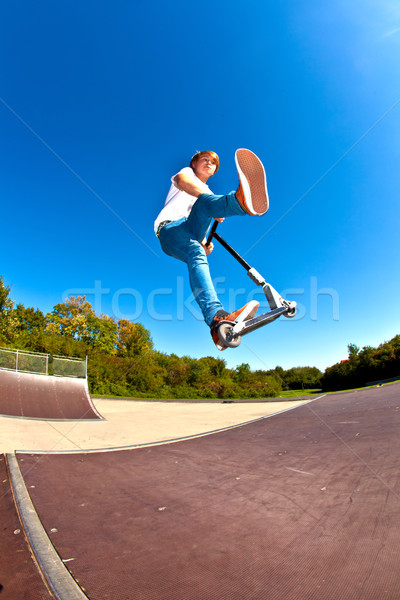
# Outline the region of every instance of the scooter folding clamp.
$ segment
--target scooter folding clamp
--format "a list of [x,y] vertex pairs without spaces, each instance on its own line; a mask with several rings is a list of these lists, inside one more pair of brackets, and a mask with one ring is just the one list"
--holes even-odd
[[267,283],[266,282],[263,276],[255,269],[254,268],[250,268],[247,273],[250,278],[256,285],[263,286]]

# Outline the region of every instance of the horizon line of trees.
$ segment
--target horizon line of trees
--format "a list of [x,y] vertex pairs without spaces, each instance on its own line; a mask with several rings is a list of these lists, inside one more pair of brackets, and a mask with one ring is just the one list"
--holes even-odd
[[348,344],[348,358],[327,368],[321,378],[321,387],[323,391],[335,391],[362,387],[371,383],[380,381],[400,378],[400,335],[396,335],[390,340],[381,344],[377,347],[367,346],[360,348],[354,344]]
[[116,320],[105,314],[97,315],[85,296],[71,297],[54,306],[53,310],[45,315],[39,309],[27,308],[20,303],[15,306],[10,297],[10,289],[0,275],[0,345],[19,349],[82,358],[88,357],[88,378],[90,393],[95,394],[146,398],[262,398],[277,397],[283,390],[318,389],[325,391],[357,387],[375,379],[394,377],[400,373],[400,335],[376,348],[368,347],[360,349],[353,344],[348,345],[349,359],[326,369],[324,375],[317,367],[296,367],[286,370],[279,366],[267,371],[260,370],[252,371],[249,364],[244,363],[233,369],[227,368],[225,360],[208,356],[199,359],[163,353],[155,349],[150,331],[141,324],[124,319]]

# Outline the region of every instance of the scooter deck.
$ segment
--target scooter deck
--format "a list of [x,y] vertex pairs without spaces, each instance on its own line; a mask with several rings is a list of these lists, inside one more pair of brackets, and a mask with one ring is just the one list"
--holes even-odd
[[233,328],[234,333],[238,335],[242,336],[263,326],[277,319],[288,310],[287,307],[278,307],[266,313],[257,316],[242,322],[236,324]]
[[218,349],[224,349],[225,347],[229,347],[233,348],[238,346],[241,341],[241,337],[279,318],[283,314],[287,313],[288,309],[287,307],[279,307],[250,319],[235,322],[222,320],[218,326],[218,334],[223,347]]

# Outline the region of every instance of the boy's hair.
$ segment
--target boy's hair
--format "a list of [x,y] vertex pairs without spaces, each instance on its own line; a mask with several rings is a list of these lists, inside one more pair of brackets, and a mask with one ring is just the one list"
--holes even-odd
[[195,154],[191,159],[190,163],[190,167],[193,168],[194,164],[196,163],[198,159],[207,154],[211,156],[215,161],[216,165],[216,169],[214,174],[218,171],[219,167],[219,158],[217,154],[213,151],[207,150],[205,151],[200,151]]

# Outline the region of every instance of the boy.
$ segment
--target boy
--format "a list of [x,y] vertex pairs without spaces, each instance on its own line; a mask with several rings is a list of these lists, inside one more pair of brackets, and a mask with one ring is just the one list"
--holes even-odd
[[171,178],[172,184],[163,208],[154,224],[155,232],[165,253],[186,263],[188,267],[190,284],[194,296],[202,312],[205,321],[210,328],[213,341],[220,350],[226,348],[219,339],[217,326],[221,320],[233,321],[239,317],[251,318],[256,312],[260,303],[253,301],[231,313],[225,311],[216,294],[210,274],[207,256],[213,249],[212,243],[207,248],[205,236],[212,220],[223,221],[225,217],[250,215],[260,216],[267,212],[269,204],[264,167],[256,155],[247,149],[240,149],[234,154],[239,177],[239,186],[237,190],[226,195],[214,196],[206,182],[219,170],[219,159],[216,153],[208,150],[199,152],[192,157],[190,167],[186,167]]

